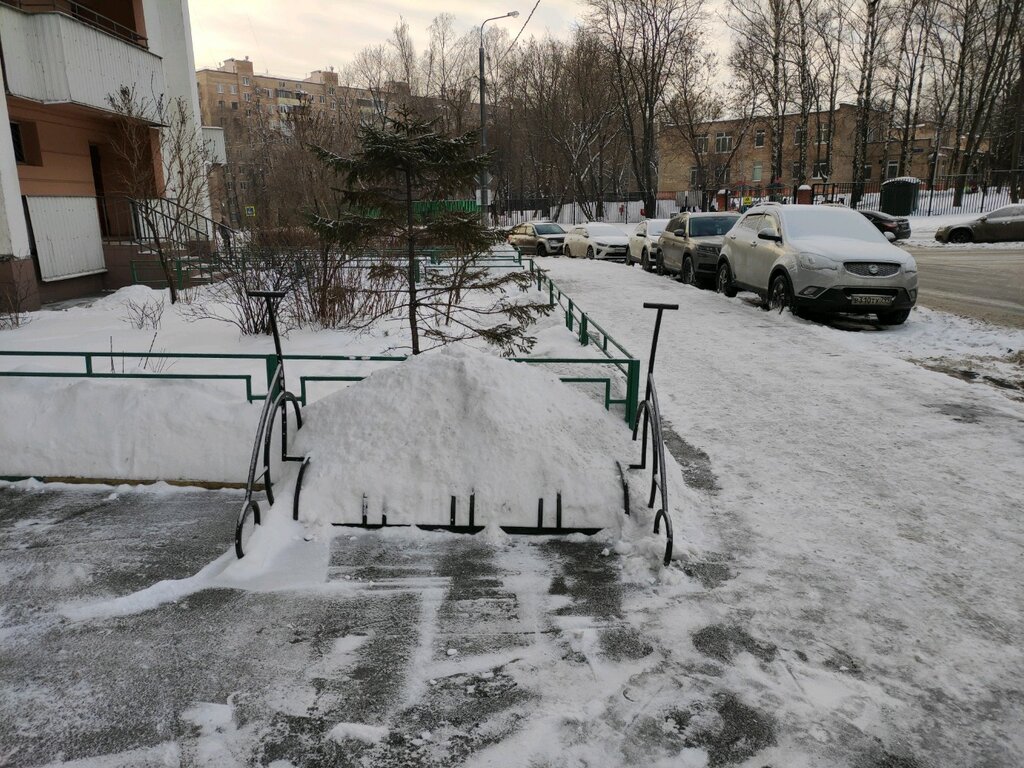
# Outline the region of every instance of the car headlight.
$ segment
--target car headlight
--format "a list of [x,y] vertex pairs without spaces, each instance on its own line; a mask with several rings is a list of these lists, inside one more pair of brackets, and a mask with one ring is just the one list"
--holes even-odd
[[903,267],[904,272],[908,274],[916,274],[918,270],[916,262],[912,257]]
[[604,242],[599,241],[595,241],[594,244],[599,247],[606,247],[608,244]]
[[822,270],[835,271],[839,268],[836,263],[818,254],[806,252],[798,253],[798,262],[801,267],[814,270]]

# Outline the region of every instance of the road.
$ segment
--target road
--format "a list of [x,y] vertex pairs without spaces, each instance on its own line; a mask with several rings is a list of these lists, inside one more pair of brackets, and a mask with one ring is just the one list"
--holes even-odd
[[974,248],[970,249],[908,246],[919,265],[920,303],[925,306],[1003,325],[1024,328],[1024,245],[1019,249],[1005,250]]

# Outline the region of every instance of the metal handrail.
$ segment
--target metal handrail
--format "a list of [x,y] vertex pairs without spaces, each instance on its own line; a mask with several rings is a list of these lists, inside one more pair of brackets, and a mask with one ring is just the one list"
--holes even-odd
[[651,488],[648,507],[653,509],[659,490],[661,498],[661,506],[655,515],[653,530],[655,534],[659,533],[661,520],[665,520],[666,547],[663,565],[670,565],[673,548],[673,535],[672,522],[668,512],[667,480],[665,473],[665,446],[663,436],[660,410],[652,371],[648,376],[647,389],[647,397],[639,406],[638,420],[633,429],[633,439],[636,439],[640,423],[639,415],[643,417],[644,431],[641,453],[641,462],[630,467],[642,470],[646,465],[647,441],[647,429],[650,425],[652,449],[652,465]]
[[25,0],[0,0],[2,3],[29,13],[54,12],[65,14],[97,30],[110,34],[134,45],[148,50],[148,38],[140,34],[131,28],[99,13],[72,0],[50,0],[46,1],[38,0],[29,1]]

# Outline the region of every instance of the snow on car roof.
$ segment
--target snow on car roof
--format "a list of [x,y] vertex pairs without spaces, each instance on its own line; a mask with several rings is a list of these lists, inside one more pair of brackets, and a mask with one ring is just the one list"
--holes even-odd
[[800,238],[811,236],[826,236],[862,240],[871,242],[886,241],[884,237],[868,219],[855,210],[841,207],[806,205],[790,205],[773,208],[772,212],[780,215],[784,223],[784,231],[789,237]]

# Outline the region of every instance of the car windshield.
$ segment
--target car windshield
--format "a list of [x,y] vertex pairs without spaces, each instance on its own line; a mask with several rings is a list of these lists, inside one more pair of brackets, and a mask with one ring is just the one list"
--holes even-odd
[[784,234],[790,238],[801,238],[826,236],[843,238],[875,243],[885,240],[877,228],[865,217],[850,209],[821,206],[791,206],[783,209]]
[[616,227],[609,224],[597,224],[588,224],[588,231],[591,236],[595,236],[599,235],[604,236],[623,236],[623,232]]
[[536,233],[540,235],[557,234],[564,234],[565,230],[560,225],[552,223],[534,224]]
[[704,217],[694,218],[690,219],[689,233],[691,237],[719,236],[723,235],[730,230],[737,220],[737,216],[713,216],[711,217]]
[[663,232],[669,220],[647,220],[647,234],[650,236],[656,236]]

